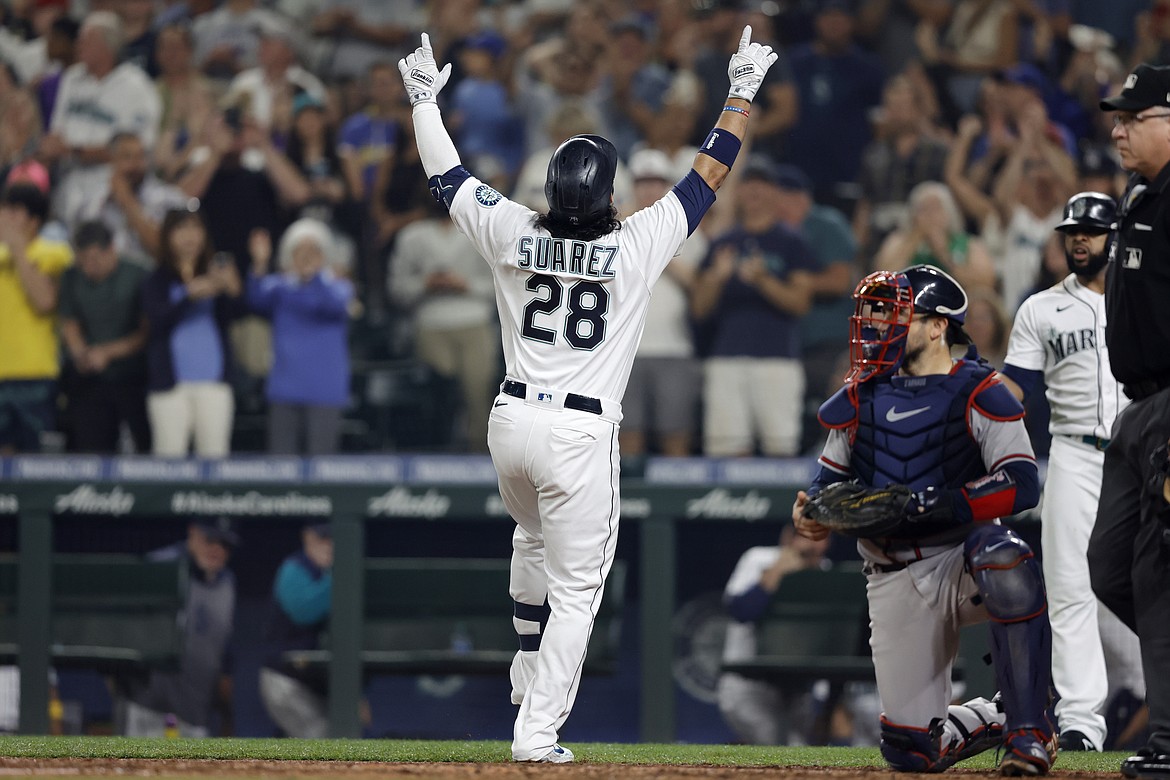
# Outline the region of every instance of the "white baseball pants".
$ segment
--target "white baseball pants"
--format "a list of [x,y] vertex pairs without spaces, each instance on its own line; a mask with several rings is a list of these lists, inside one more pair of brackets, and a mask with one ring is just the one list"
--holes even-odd
[[[619,518],[619,455],[617,442],[620,407],[606,403],[602,416],[537,401],[535,389],[530,386],[527,399],[498,395],[489,419],[488,441],[504,504],[515,521],[510,589],[513,600],[538,607],[548,600],[550,615],[537,652],[518,652],[512,666],[513,702],[521,705],[514,727],[513,758],[520,761],[537,759],[551,751],[575,701],[592,628],[615,553]],[[516,620],[517,632],[535,633],[536,627]],[[563,405],[563,392],[554,394]]]

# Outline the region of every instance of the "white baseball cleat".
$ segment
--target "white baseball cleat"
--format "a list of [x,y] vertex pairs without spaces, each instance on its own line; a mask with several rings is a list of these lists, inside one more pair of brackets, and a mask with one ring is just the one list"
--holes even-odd
[[557,744],[541,758],[529,760],[534,763],[569,763],[574,761],[574,754],[569,750]]

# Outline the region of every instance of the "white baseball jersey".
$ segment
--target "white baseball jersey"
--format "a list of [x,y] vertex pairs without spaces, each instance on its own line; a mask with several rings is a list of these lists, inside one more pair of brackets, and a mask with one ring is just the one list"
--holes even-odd
[[1105,296],[1081,285],[1073,273],[1058,284],[1027,299],[1017,312],[1005,364],[1044,373],[1051,413],[1050,431],[1055,435],[1092,436],[1109,439],[1113,421],[1128,402],[1112,373],[1105,344]]
[[107,143],[119,132],[133,132],[149,149],[156,141],[161,115],[161,104],[156,89],[144,71],[131,63],[122,63],[101,79],[94,78],[82,63],[77,63],[64,71],[50,126],[52,131],[61,135],[70,146],[99,146]]
[[473,176],[463,183],[451,204],[450,215],[491,266],[496,285],[496,296],[501,325],[506,374],[515,380],[620,404],[643,330],[651,288],[688,235],[687,214],[673,192],[623,221],[621,229],[591,241],[555,238],[533,226],[537,213],[508,199]]
[[[789,740],[788,725],[796,722],[788,708],[798,703],[792,698],[786,699],[779,686],[765,681],[746,678],[736,673],[725,672],[720,675],[717,685],[717,699],[721,714],[739,738],[751,744],[786,744]],[[763,573],[775,564],[780,554],[780,546],[773,545],[750,548],[742,554],[724,590],[724,602],[743,594],[759,583]],[[757,653],[756,623],[728,620],[722,658],[725,663],[754,659]]]

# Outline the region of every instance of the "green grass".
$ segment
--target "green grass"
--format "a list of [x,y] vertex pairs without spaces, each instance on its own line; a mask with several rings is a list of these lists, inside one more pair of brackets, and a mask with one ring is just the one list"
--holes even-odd
[[[0,736],[0,757],[55,758],[104,758],[361,761],[428,763],[459,762],[502,762],[510,760],[508,743],[500,741],[350,740],[240,739],[173,740],[112,737],[69,737]],[[743,766],[794,766],[849,767],[884,766],[877,748],[769,747],[717,745],[578,743],[566,742],[581,763]],[[1125,753],[1062,753],[1056,769],[1116,773]],[[961,764],[968,768],[992,768],[995,764],[995,753],[986,753]]]

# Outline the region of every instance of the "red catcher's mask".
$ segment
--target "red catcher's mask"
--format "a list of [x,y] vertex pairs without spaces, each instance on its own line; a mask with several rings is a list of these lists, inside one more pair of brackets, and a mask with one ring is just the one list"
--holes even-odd
[[904,357],[906,337],[913,313],[913,297],[909,282],[904,274],[887,271],[876,271],[860,281],[853,295],[855,310],[850,322],[851,335],[850,342],[851,370],[845,382],[863,382],[875,377],[891,374],[898,370]]

